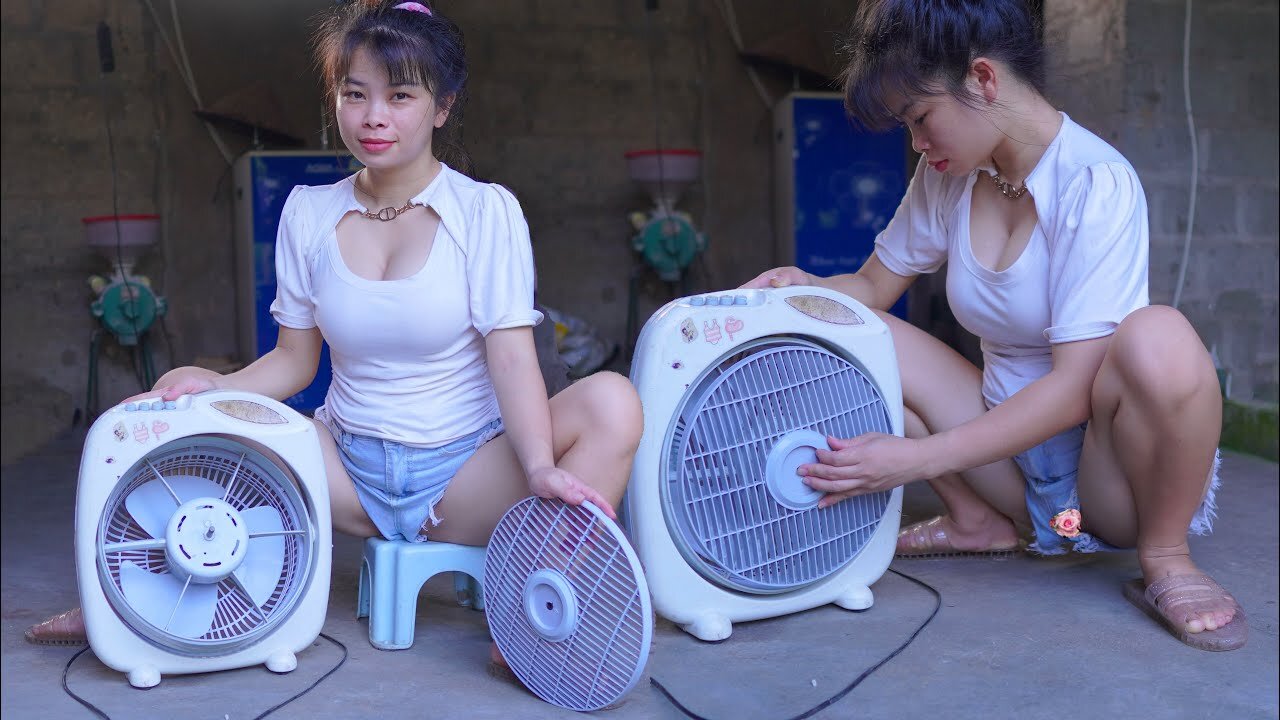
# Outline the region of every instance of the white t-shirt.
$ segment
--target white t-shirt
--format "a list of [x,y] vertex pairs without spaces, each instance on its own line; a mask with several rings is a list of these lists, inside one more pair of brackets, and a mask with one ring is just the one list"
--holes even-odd
[[980,338],[984,359],[983,395],[989,407],[998,404],[1052,369],[1051,345],[1108,336],[1129,313],[1148,304],[1148,216],[1146,199],[1135,170],[1118,151],[1064,115],[1060,130],[1025,182],[1034,200],[1038,222],[1022,255],[1000,273],[981,265],[973,255],[970,240],[970,212],[973,187],[983,169],[960,178],[933,171],[922,158],[906,194],[892,221],[876,239],[876,255],[889,270],[904,276],[935,272],[950,258],[946,296],[959,323]]
[[277,296],[270,309],[279,325],[297,329],[319,328],[330,348],[333,375],[324,406],[330,418],[346,431],[422,447],[436,447],[473,432],[500,415],[486,361],[484,337],[494,329],[536,325],[543,316],[533,308],[534,270],[527,224],[515,196],[499,185],[480,183],[444,166],[430,184],[411,200],[431,207],[442,218],[433,245],[423,267],[409,278],[376,282],[356,276],[345,264],[336,241],[336,225],[348,212],[367,210],[355,197],[350,177],[328,186],[296,186],[284,206],[276,246]]

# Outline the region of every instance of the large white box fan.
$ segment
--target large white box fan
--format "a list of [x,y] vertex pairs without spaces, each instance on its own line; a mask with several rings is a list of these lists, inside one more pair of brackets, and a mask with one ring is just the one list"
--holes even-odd
[[332,543],[328,491],[319,442],[312,422],[277,401],[249,393],[220,391],[184,396],[175,401],[150,400],[119,405],[103,414],[88,432],[82,456],[76,502],[75,549],[80,597],[90,646],[103,664],[126,673],[134,687],[153,687],[163,674],[196,673],[264,664],[275,673],[296,668],[296,653],[316,640],[324,621],[328,599]]
[[815,460],[815,447],[827,448],[825,435],[848,438],[872,431],[903,435],[903,417],[899,372],[888,326],[867,308],[842,294],[816,287],[792,287],[773,290],[744,290],[676,299],[658,311],[643,328],[630,374],[644,404],[645,426],[626,499],[626,524],[646,573],[656,611],[702,640],[723,640],[731,634],[732,622],[773,617],[830,603],[858,611],[872,606],[870,586],[882,576],[892,559],[901,513],[901,488],[852,498],[827,508],[816,508],[821,495],[802,483],[796,466]]

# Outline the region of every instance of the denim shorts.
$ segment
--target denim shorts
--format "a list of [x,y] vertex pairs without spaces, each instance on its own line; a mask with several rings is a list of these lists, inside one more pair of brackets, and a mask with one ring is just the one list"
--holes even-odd
[[[1085,553],[1120,550],[1096,537],[1079,529],[1080,523],[1087,524],[1087,518],[1080,518],[1077,485],[1078,468],[1087,422],[1067,430],[1014,457],[1026,480],[1025,499],[1036,537],[1028,549],[1043,555],[1057,555],[1072,551]],[[1190,534],[1205,535],[1210,533],[1216,512],[1216,492],[1219,487],[1220,452],[1215,453],[1208,490],[1193,518],[1189,530]]]
[[502,433],[504,428],[500,419],[494,419],[475,431],[441,446],[430,448],[409,446],[390,440],[354,434],[338,428],[321,408],[315,414],[335,435],[341,460],[352,480],[361,505],[384,538],[421,542],[426,540],[427,523],[434,527],[441,521],[434,511],[459,469],[484,443]]

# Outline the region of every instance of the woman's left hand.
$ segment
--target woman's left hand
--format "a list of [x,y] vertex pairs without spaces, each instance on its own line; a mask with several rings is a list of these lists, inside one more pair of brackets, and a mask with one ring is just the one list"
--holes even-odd
[[809,486],[826,494],[819,502],[819,507],[828,507],[849,497],[888,490],[922,478],[924,474],[925,458],[917,440],[879,433],[867,433],[851,439],[827,437],[832,450],[820,449],[816,453],[819,462],[800,466],[796,471],[805,477],[804,482]]
[[546,467],[535,471],[529,475],[529,485],[532,492],[540,497],[551,499],[559,499],[571,505],[579,505],[584,501],[590,501],[600,509],[611,519],[616,520],[617,516],[609,502],[594,489],[570,472],[554,467]]

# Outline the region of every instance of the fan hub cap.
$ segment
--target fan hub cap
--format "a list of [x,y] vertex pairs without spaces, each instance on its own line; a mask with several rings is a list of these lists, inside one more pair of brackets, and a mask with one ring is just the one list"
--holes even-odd
[[231,575],[241,564],[245,558],[249,540],[247,527],[239,512],[227,502],[212,498],[199,498],[182,504],[169,520],[166,533],[166,551],[171,572],[194,583],[207,584],[217,583]]
[[824,493],[806,485],[797,471],[800,465],[817,462],[816,449],[828,449],[826,438],[820,433],[810,430],[800,430],[785,434],[767,454],[765,480],[770,494],[778,503],[793,510],[801,511],[816,507]]
[[524,587],[523,596],[524,612],[532,628],[542,637],[551,642],[558,642],[570,636],[576,629],[578,617],[577,603],[571,583],[562,573],[552,569],[542,569],[530,575]]

